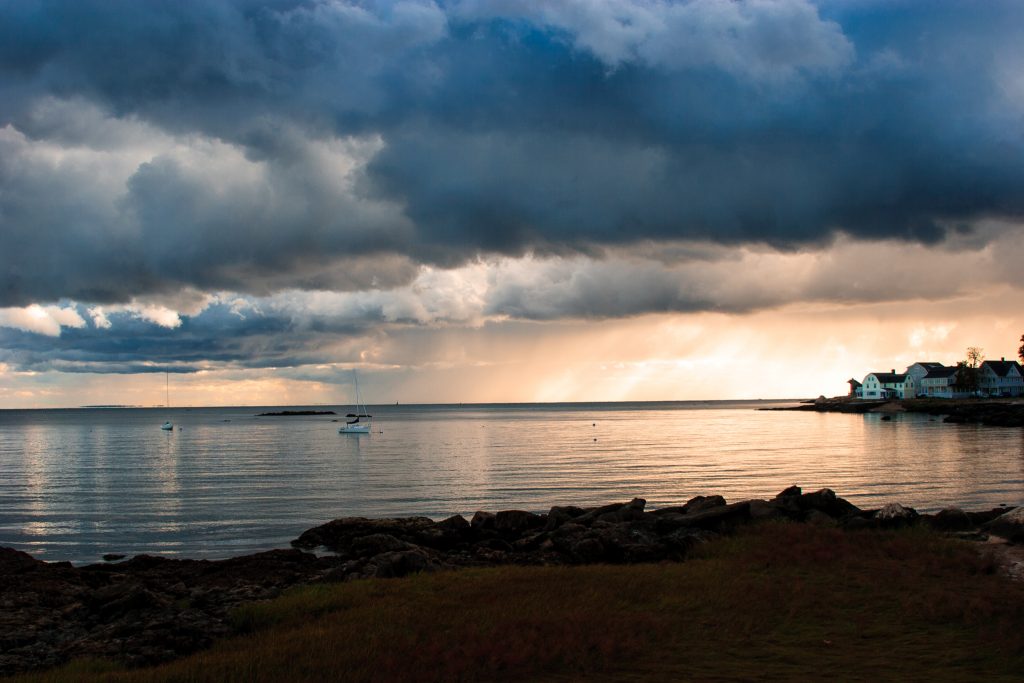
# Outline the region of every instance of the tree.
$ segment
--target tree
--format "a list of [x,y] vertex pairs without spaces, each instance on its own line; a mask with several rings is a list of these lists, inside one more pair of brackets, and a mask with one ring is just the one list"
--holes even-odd
[[1020,340],[1022,343],[1021,347],[1019,349],[1018,354],[1022,362],[1024,362],[1024,335],[1022,335]]
[[975,394],[978,390],[980,385],[980,366],[984,359],[982,349],[978,347],[968,347],[966,351],[966,360],[958,362],[956,377],[954,383],[954,387],[959,391]]

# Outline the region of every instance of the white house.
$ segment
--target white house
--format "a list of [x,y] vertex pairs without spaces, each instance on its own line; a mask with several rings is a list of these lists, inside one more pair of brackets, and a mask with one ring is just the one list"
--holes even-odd
[[908,381],[905,383],[904,398],[912,398],[925,395],[922,383],[923,378],[932,370],[944,367],[942,363],[936,362],[917,362],[907,368],[905,372]]
[[921,396],[940,398],[961,398],[969,395],[969,393],[958,390],[955,387],[957,368],[941,366],[932,369],[921,379]]
[[862,397],[866,399],[895,398],[903,399],[907,386],[907,375],[903,373],[895,373],[894,368],[890,373],[875,372],[867,375],[862,384]]
[[1003,358],[998,361],[985,360],[979,367],[979,389],[984,396],[1019,396],[1024,395],[1024,373],[1019,363],[1015,361],[1007,361]]

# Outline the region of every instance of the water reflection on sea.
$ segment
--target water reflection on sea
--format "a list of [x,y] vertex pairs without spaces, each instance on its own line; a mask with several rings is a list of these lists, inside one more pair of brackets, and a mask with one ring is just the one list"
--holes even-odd
[[0,545],[16,547],[48,560],[96,561],[104,552],[213,558],[284,546],[309,526],[340,516],[470,515],[476,510],[518,508],[544,512],[552,504],[593,504],[644,496],[652,508],[682,502],[697,494],[720,493],[730,500],[770,496],[794,482],[809,490],[826,486],[864,508],[895,500],[928,511],[951,505],[975,509],[1024,503],[1024,429],[944,424],[929,416],[904,414],[883,422],[879,416],[757,411],[765,402],[686,402],[682,403],[377,407],[372,435],[341,435],[331,417],[256,417],[256,408],[175,410],[169,416],[181,430],[160,431],[167,411],[131,410],[0,411]]

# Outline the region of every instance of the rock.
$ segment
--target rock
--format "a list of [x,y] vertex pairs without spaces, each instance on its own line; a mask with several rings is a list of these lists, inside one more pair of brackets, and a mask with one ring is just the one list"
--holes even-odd
[[599,562],[605,559],[605,548],[599,539],[592,537],[587,537],[579,540],[572,544],[569,551],[574,560],[580,563],[594,563]]
[[122,581],[120,582],[108,585],[93,591],[89,598],[89,603],[95,606],[99,606],[124,599],[136,591],[142,589],[139,583],[128,581]]
[[[656,530],[663,535],[671,533],[678,529],[686,527],[688,519],[686,515],[680,512],[667,512],[663,514],[652,514]],[[680,508],[672,508],[675,510],[680,510]]]
[[470,523],[472,528],[476,530],[490,530],[494,529],[495,517],[497,516],[492,513],[483,511],[477,511],[473,516]]
[[16,551],[0,549],[0,669],[0,675],[61,664],[69,658],[100,657],[134,665],[163,661],[209,645],[213,638],[228,633],[228,612],[241,601],[271,597],[284,586],[311,580],[323,573],[326,561],[297,550],[280,550],[217,562],[167,559],[140,555],[128,561],[75,568],[67,563],[44,563]]
[[495,551],[499,551],[503,553],[507,553],[513,550],[512,545],[507,541],[498,537],[492,537],[481,540],[474,544],[476,549],[485,549]]
[[682,526],[717,531],[733,528],[737,525],[750,520],[750,501],[742,501],[742,502],[713,507],[696,513],[677,515],[663,515],[658,519],[658,523],[662,529]]
[[1013,543],[1020,543],[1024,542],[1024,507],[1016,507],[983,525],[982,529],[991,534],[1004,538]]
[[782,517],[783,515],[778,506],[768,501],[760,499],[754,499],[746,502],[748,502],[750,515],[752,520],[758,520],[777,519]]
[[582,524],[590,524],[598,520],[613,523],[643,519],[646,499],[636,498],[625,504],[613,504],[593,509],[573,520]]
[[151,610],[166,606],[168,600],[159,597],[145,588],[140,584],[132,582],[125,582],[112,585],[94,592],[90,599],[94,612],[102,622],[107,622],[131,612]]
[[517,553],[528,553],[541,547],[544,542],[548,540],[546,534],[542,532],[523,536],[510,544],[513,551]]
[[837,523],[836,519],[822,511],[815,509],[810,509],[805,515],[804,522],[812,525],[826,527],[835,526]]
[[684,506],[684,512],[688,514],[700,512],[709,509],[726,505],[726,500],[721,495],[713,495],[711,496],[697,496],[688,501]]
[[875,513],[874,518],[882,527],[889,528],[904,526],[914,522],[919,516],[917,512],[912,508],[903,506],[898,503],[889,503],[884,506]]
[[126,557],[124,554],[110,553],[102,555],[103,561],[107,562],[111,562],[120,560]]
[[13,576],[24,573],[38,570],[47,565],[44,562],[37,560],[27,553],[15,550],[11,548],[4,547],[0,549],[0,575],[5,576]]
[[404,551],[383,553],[371,559],[364,569],[363,574],[368,577],[385,578],[395,578],[426,571],[434,571],[439,568],[437,563],[425,552],[421,549],[413,549]]
[[428,544],[443,535],[432,519],[421,517],[373,519],[355,517],[337,519],[304,532],[290,544],[296,548],[312,549],[318,547],[324,547],[335,552],[345,552],[353,539],[378,533],[388,534],[404,541],[418,545]]
[[453,531],[463,531],[472,528],[470,524],[463,516],[456,514],[437,523],[438,527],[444,530]]
[[359,566],[359,561],[353,560],[331,568],[325,572],[318,578],[318,582],[327,583],[334,583],[347,581],[357,574]]
[[355,538],[349,546],[349,552],[353,555],[359,557],[371,557],[382,553],[408,550],[413,546],[388,534],[372,534],[366,536]]
[[667,548],[651,523],[635,523],[631,522],[613,523],[598,521],[587,534],[587,537],[597,539],[604,550],[603,561],[617,563],[649,562],[658,561],[665,558]]
[[553,506],[548,513],[545,528],[546,531],[551,531],[558,528],[563,524],[569,521],[584,515],[586,511],[584,509],[574,506]]
[[988,511],[970,512],[966,513],[974,526],[980,527],[1002,515],[1009,511],[1012,508],[1004,507],[1000,507]]
[[800,509],[806,511],[812,510],[821,512],[834,518],[840,518],[859,513],[860,509],[844,499],[840,498],[830,489],[825,488],[812,493],[801,494],[797,500],[797,504]]
[[922,519],[931,527],[936,530],[948,532],[953,531],[963,531],[972,529],[976,526],[968,515],[962,509],[950,507],[942,510],[934,515],[922,515]]
[[[830,489],[826,488],[810,493],[803,493],[801,487],[793,486],[786,489],[776,496],[770,503],[776,508],[779,513],[792,519],[801,520],[806,516],[808,511],[814,510],[838,519],[861,512],[858,508],[844,499],[840,498]],[[758,513],[767,512],[763,506],[758,506]]]
[[546,521],[544,517],[526,511],[516,510],[499,511],[494,517],[494,529],[499,532],[506,534],[518,535],[528,530],[544,526]]

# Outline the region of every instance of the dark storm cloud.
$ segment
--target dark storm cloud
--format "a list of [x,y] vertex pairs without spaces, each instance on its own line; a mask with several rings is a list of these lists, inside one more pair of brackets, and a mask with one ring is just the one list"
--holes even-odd
[[[179,327],[169,328],[124,312],[108,314],[109,329],[90,323],[78,328],[64,328],[59,336],[44,336],[13,328],[0,327],[0,361],[20,370],[41,371],[124,373],[155,372],[194,372],[210,365],[245,368],[287,367],[341,360],[335,354],[338,341],[365,335],[368,327],[379,319],[379,311],[366,311],[361,318],[351,317],[345,320],[302,318],[279,311],[237,313],[230,304],[214,303],[195,316],[182,316]],[[86,319],[89,313],[82,307],[81,316]]]
[[761,242],[789,249],[826,242],[837,232],[935,243],[950,229],[982,217],[1019,217],[1024,211],[1024,182],[1022,8],[1018,2],[679,2],[314,2],[21,2],[0,4],[0,128],[1,306],[67,297],[100,303],[190,287],[266,294],[285,287],[353,289],[410,282],[418,260],[452,266],[481,253],[569,253],[644,240],[697,239],[729,244]]

